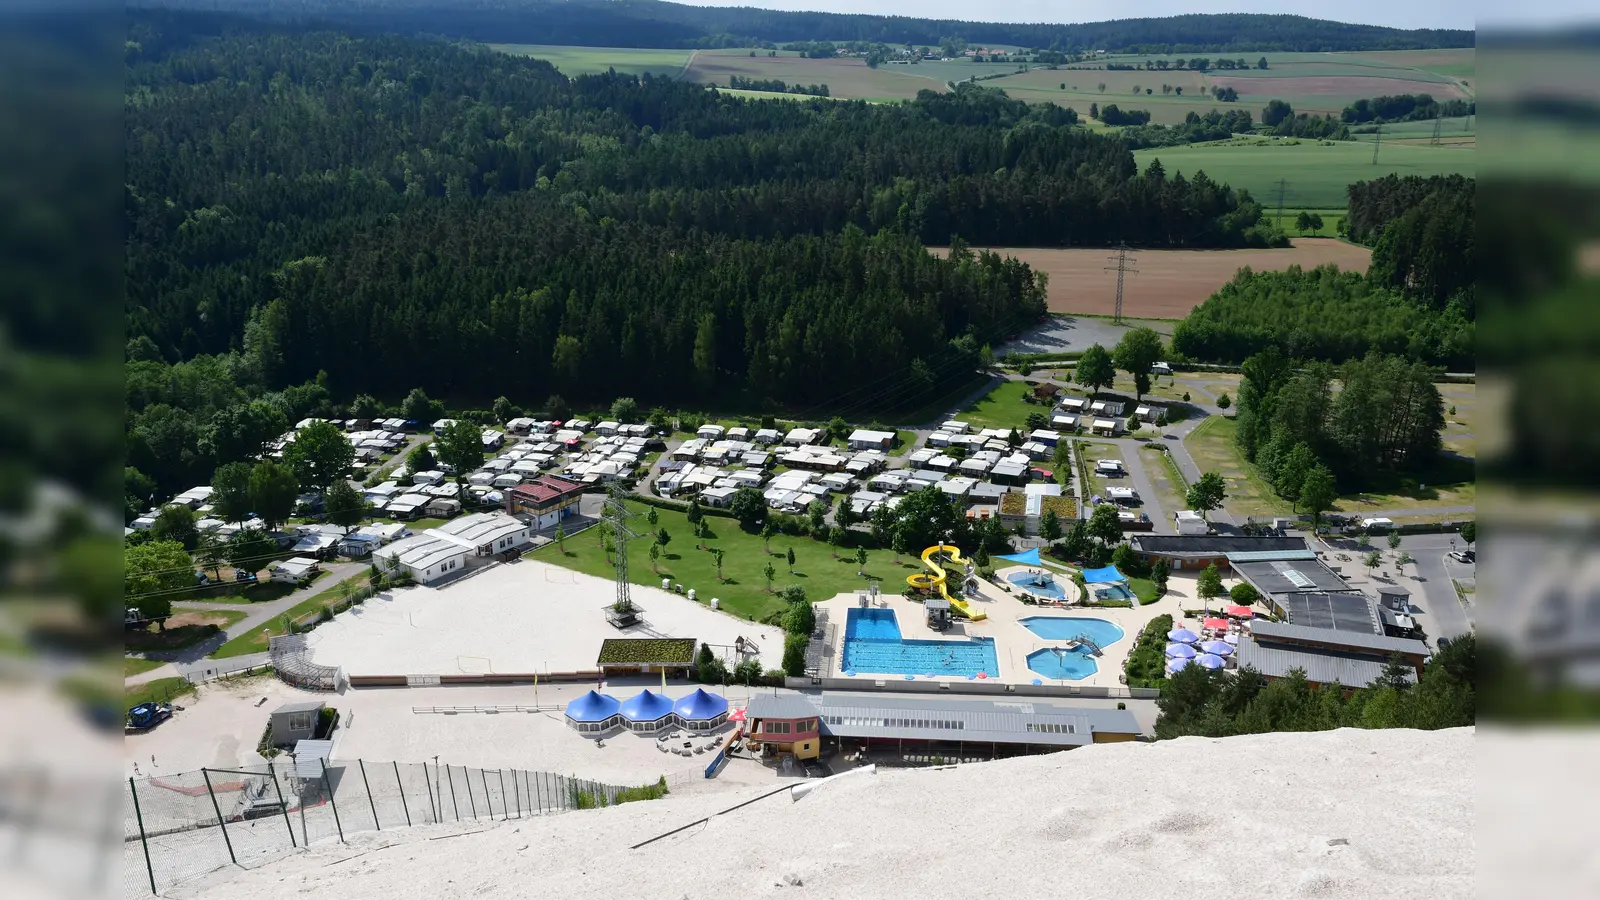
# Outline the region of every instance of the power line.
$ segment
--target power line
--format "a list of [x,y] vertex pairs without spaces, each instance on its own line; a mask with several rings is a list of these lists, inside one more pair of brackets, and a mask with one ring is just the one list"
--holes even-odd
[[1278,189],[1277,216],[1277,226],[1280,230],[1283,229],[1283,220],[1285,196],[1286,190],[1288,183],[1285,179],[1280,178],[1277,185]]
[[1374,151],[1373,150],[1372,164],[1375,165],[1378,163],[1379,151],[1381,144],[1382,128],[1381,123],[1378,124],[1375,132]]
[[1434,120],[1432,136],[1430,146],[1441,146],[1442,119],[1436,115]]
[[1115,270],[1117,274],[1117,280],[1114,317],[1114,324],[1123,324],[1124,290],[1125,274],[1138,274],[1138,269],[1131,267],[1135,261],[1128,258],[1128,247],[1124,242],[1117,246],[1118,254],[1107,259],[1116,262],[1115,266],[1107,266],[1103,268],[1107,271]]

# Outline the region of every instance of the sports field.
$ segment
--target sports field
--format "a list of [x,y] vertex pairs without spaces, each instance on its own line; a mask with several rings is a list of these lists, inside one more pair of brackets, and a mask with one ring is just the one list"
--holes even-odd
[[648,73],[675,77],[681,73],[691,57],[691,51],[684,50],[587,47],[522,44],[488,44],[491,49],[501,52],[547,60],[568,77],[605,72],[612,68],[621,73],[638,75]]
[[[1124,278],[1124,312],[1130,318],[1181,319],[1234,276],[1240,267],[1249,266],[1258,271],[1282,270],[1294,264],[1307,268],[1329,263],[1364,272],[1370,261],[1369,249],[1331,239],[1295,238],[1292,248],[1267,250],[1150,250],[1133,252],[1139,274]],[[1115,312],[1116,272],[1107,270],[1115,251],[1105,249],[984,248],[1018,259],[1049,275],[1048,306],[1052,312],[1109,315]]]
[[1142,168],[1159,158],[1169,177],[1181,171],[1187,178],[1202,170],[1211,178],[1248,191],[1262,206],[1276,206],[1279,179],[1288,182],[1284,192],[1285,207],[1310,209],[1344,209],[1347,205],[1347,186],[1358,181],[1369,180],[1391,174],[1428,176],[1442,174],[1474,175],[1476,157],[1472,150],[1412,144],[1383,144],[1377,165],[1372,163],[1373,147],[1369,142],[1327,141],[1257,137],[1136,151],[1134,156]]
[[689,82],[727,86],[733,75],[758,79],[779,79],[788,84],[826,84],[833,98],[878,100],[914,98],[917,92],[925,89],[943,92],[947,89],[942,78],[930,72],[929,78],[910,73],[921,66],[881,66],[875,69],[868,67],[863,60],[854,58],[810,59],[791,53],[769,57],[761,50],[752,58],[747,50],[696,51],[684,77]]

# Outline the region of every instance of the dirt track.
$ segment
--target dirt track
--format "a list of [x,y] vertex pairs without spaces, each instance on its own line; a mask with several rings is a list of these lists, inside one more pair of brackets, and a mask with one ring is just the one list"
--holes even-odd
[[[1370,250],[1331,239],[1295,239],[1291,249],[1261,250],[1167,250],[1129,251],[1140,273],[1124,279],[1124,315],[1133,318],[1180,319],[1233,277],[1238,269],[1247,265],[1257,270],[1281,270],[1295,264],[1308,268],[1332,262],[1342,269],[1365,270],[1370,260]],[[1114,250],[1102,249],[985,248],[1018,259],[1049,275],[1049,306],[1052,311],[1110,315],[1114,312],[1116,279]]]

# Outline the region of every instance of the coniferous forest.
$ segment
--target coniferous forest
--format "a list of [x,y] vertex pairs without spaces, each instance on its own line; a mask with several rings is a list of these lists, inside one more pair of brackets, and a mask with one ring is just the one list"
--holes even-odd
[[126,172],[128,335],[168,362],[239,350],[262,390],[276,390],[317,377],[336,397],[367,393],[394,399],[414,385],[469,402],[505,395],[603,401],[621,392],[660,402],[702,402],[734,393],[787,405],[822,403],[869,372],[910,371],[931,382],[962,369],[949,361],[1014,332],[1044,313],[1042,279],[1022,264],[983,254],[928,255],[924,244],[1259,246],[1283,240],[1248,196],[1206,179],[1141,175],[1123,143],[1073,127],[1071,110],[1025,104],[975,86],[894,106],[832,101],[750,101],[663,79],[609,74],[568,79],[543,62],[427,41],[286,30],[133,13],[127,59]]

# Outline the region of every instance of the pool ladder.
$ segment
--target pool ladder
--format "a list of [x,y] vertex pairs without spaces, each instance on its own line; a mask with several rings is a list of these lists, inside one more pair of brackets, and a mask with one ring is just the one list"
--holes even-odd
[[1086,633],[1080,633],[1072,639],[1076,644],[1087,647],[1094,656],[1102,656],[1102,649],[1095,640]]

